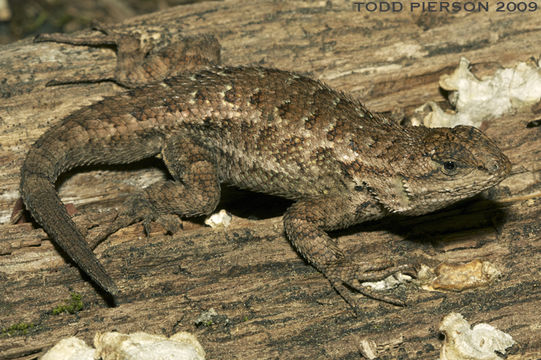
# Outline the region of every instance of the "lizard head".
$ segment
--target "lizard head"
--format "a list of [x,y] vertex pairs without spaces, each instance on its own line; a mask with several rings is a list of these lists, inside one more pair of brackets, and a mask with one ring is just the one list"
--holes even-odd
[[467,126],[457,126],[453,128],[410,128],[413,140],[402,150],[404,154],[398,162],[392,164],[394,176],[388,179],[387,189],[390,189],[389,193],[379,197],[382,204],[392,212],[397,212],[412,215],[426,213],[446,206],[452,203],[475,195],[499,183],[510,173],[511,165],[509,160],[498,147],[488,137],[475,127]]

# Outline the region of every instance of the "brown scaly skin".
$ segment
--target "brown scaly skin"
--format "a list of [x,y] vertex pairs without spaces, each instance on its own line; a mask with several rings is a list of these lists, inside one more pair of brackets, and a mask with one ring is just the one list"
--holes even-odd
[[[145,57],[133,42],[137,36],[119,34],[108,31],[108,35],[83,38],[71,38],[59,35],[43,37],[37,40],[96,45],[106,43],[119,45],[119,64],[114,81],[133,89],[77,111],[49,130],[31,147],[22,169],[21,192],[27,208],[52,238],[92,280],[110,294],[115,295],[119,292],[115,284],[97,260],[90,247],[68,215],[55,190],[54,184],[60,174],[77,166],[95,164],[124,164],[160,154],[174,180],[153,184],[131,199],[114,222],[103,226],[98,241],[122,227],[141,220],[146,224],[160,215],[171,213],[187,217],[214,212],[220,196],[220,183],[229,183],[239,187],[296,200],[284,215],[284,225],[288,237],[301,256],[326,276],[333,286],[356,311],[361,310],[350,289],[393,303],[399,301],[371,293],[359,285],[360,281],[377,280],[403,268],[386,264],[367,264],[348,258],[328,235],[327,231],[381,218],[391,213],[417,215],[430,212],[476,194],[499,183],[510,171],[510,162],[497,146],[476,128],[464,126],[449,128],[404,127],[371,113],[358,101],[319,82],[290,72],[256,67],[218,67],[219,47],[212,37],[189,41],[206,46],[202,56],[184,44],[178,52],[169,50]],[[175,61],[177,76],[166,69]],[[179,63],[185,63],[190,72],[181,73]],[[120,54],[123,48],[133,55]]]

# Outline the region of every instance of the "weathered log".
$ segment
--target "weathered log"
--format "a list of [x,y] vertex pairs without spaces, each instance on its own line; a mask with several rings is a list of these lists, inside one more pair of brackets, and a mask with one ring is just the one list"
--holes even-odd
[[[541,358],[539,306],[541,302],[541,127],[525,127],[540,114],[526,111],[485,122],[483,128],[503,149],[514,165],[513,175],[486,195],[492,200],[477,198],[440,213],[412,219],[395,219],[336,233],[340,245],[370,261],[389,254],[432,266],[441,262],[456,263],[478,259],[490,261],[501,271],[502,277],[488,286],[459,292],[429,292],[411,284],[393,290],[408,298],[409,307],[399,308],[365,298],[366,313],[357,318],[323,277],[303,261],[285,239],[279,216],[289,203],[273,198],[234,193],[222,206],[244,217],[257,216],[264,220],[246,220],[236,217],[229,229],[215,230],[202,226],[200,221],[185,224],[184,230],[174,235],[165,235],[158,225],[147,239],[139,223],[117,232],[95,250],[101,261],[126,294],[115,308],[60,253],[44,232],[28,223],[13,225],[8,223],[18,197],[19,170],[29,146],[49,127],[71,112],[124,89],[112,83],[81,84],[46,87],[47,81],[83,74],[111,76],[115,66],[114,50],[47,43],[35,44],[29,39],[0,47],[0,330],[0,359],[32,359],[63,337],[77,335],[90,343],[95,331],[148,332],[169,335],[181,330],[195,332],[211,358],[229,359],[310,358],[359,359],[358,342],[365,337],[379,345],[381,359],[435,359],[441,346],[437,328],[442,317],[452,311],[459,312],[473,323],[487,322],[512,335],[518,345],[509,358],[532,359]],[[491,12],[449,14],[410,12],[387,14],[357,12],[343,2],[252,2],[230,1],[193,4],[132,19],[118,26],[159,34],[164,45],[180,34],[212,33],[222,42],[224,64],[254,64],[292,70],[315,77],[363,99],[371,110],[407,115],[426,101],[446,102],[438,87],[439,76],[455,68],[461,55],[469,58],[480,76],[538,55],[541,43],[541,19],[537,12],[516,14]],[[98,168],[66,174],[58,185],[62,199],[76,207],[81,225],[107,220],[108,210],[122,202],[127,194],[166,174],[158,160],[119,168]],[[54,315],[52,310],[64,303],[71,293],[82,294],[83,310]],[[198,314],[213,307],[219,315],[210,323],[195,325]]]

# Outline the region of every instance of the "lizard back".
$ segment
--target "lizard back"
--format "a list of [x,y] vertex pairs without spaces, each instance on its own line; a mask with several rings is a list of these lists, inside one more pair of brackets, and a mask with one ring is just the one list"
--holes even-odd
[[39,170],[53,182],[62,173],[76,166],[95,164],[110,164],[129,163],[158,154],[166,138],[181,131],[185,132],[216,154],[221,180],[241,187],[291,198],[341,191],[351,187],[352,183],[345,183],[341,163],[340,157],[347,153],[358,158],[368,156],[369,147],[363,148],[364,140],[388,139],[390,134],[403,132],[401,127],[371,113],[359,102],[316,81],[289,72],[272,69],[243,67],[229,68],[217,67],[194,74],[184,74],[166,80],[162,83],[137,88],[105,99],[89,107],[76,111],[57,126],[49,130],[36,142],[25,163],[25,172]]
[[[365,145],[380,137],[383,144],[394,133],[398,138],[403,132],[402,128],[386,119],[372,114],[359,102],[340,92],[331,89],[322,83],[293,73],[274,69],[242,67],[228,68],[216,67],[199,73],[182,75],[165,80],[160,91],[164,91],[163,102],[147,107],[146,112],[155,114],[161,113],[164,118],[172,115],[173,128],[181,129],[216,154],[222,181],[253,190],[295,199],[300,197],[342,192],[355,186],[343,170],[343,165],[353,158],[370,157],[370,154],[379,155]],[[135,89],[135,97],[141,96],[146,89]],[[144,118],[145,114],[139,114],[135,117]]]

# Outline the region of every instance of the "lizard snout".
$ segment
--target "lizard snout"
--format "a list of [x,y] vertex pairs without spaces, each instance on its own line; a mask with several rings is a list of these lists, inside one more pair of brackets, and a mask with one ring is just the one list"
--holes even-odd
[[510,174],[511,170],[511,163],[507,157],[507,156],[501,154],[499,158],[490,162],[485,165],[486,170],[487,170],[493,175],[500,175],[504,177]]

